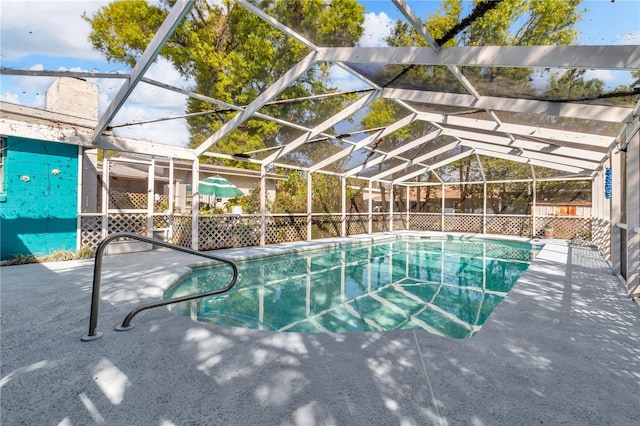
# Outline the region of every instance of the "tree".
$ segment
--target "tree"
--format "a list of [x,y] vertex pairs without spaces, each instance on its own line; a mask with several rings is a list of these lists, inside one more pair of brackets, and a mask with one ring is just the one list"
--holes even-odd
[[[424,19],[424,26],[436,40],[443,40],[442,46],[476,46],[495,45],[502,46],[565,45],[573,43],[577,37],[576,24],[583,14],[578,8],[581,0],[507,0],[492,2],[474,0],[475,11],[484,8],[482,16],[472,21],[466,27],[458,25],[463,19],[463,0],[443,0],[438,11]],[[533,86],[533,79],[529,77],[534,70],[525,68],[489,67],[461,67],[461,71],[481,95],[506,97],[539,96],[539,89]],[[469,93],[446,66],[421,66],[393,65],[382,68],[376,80],[397,87],[408,87],[426,90],[459,93]],[[391,46],[426,46],[427,42],[410,26],[399,19],[386,42]],[[549,95],[559,95],[562,84],[572,83],[578,92],[597,92],[599,85],[598,81],[581,82],[582,72],[571,72],[551,77],[552,84]],[[385,125],[401,118],[407,112],[396,105],[372,110],[363,121],[367,127]],[[463,182],[478,180],[470,175],[473,171],[471,157],[450,164],[437,171],[440,175],[450,175],[451,179]],[[511,168],[511,179],[532,177],[530,166],[504,160],[494,160],[485,173],[501,174]],[[483,186],[463,184],[459,187],[462,200],[477,198]],[[509,185],[503,184],[494,189],[504,196],[513,191]],[[500,115],[509,123],[509,118],[520,119],[502,111]],[[467,112],[450,107],[450,113],[457,114]],[[416,134],[408,134],[406,140],[415,139]],[[462,28],[457,32],[451,36],[453,28]],[[431,143],[435,146],[440,142],[436,140]]]
[[[307,54],[310,50],[301,43],[269,24],[233,1],[214,2],[198,0],[182,23],[160,52],[182,75],[192,79],[195,92],[235,105],[245,105],[249,103]],[[143,0],[124,1],[115,1],[102,8],[92,16],[83,16],[92,28],[90,39],[94,48],[100,52],[110,61],[121,61],[133,67],[166,16],[173,1],[163,0],[159,3],[149,4]],[[329,3],[322,0],[277,0],[257,2],[258,7],[284,24],[294,28],[310,40],[323,45],[341,46],[354,45],[363,32],[364,8],[355,0],[334,0]],[[276,145],[290,139],[290,130],[270,121],[251,118],[222,140],[216,143],[215,151],[231,154],[249,152]],[[187,109],[189,113],[210,111],[210,114],[190,118],[188,122],[191,135],[190,146],[197,146],[238,112],[214,106],[205,100],[189,98]],[[284,91],[279,99],[291,99],[332,91],[327,64],[320,64],[307,72],[293,85]],[[301,122],[325,111],[339,109],[351,100],[347,97],[334,97],[317,104],[305,101],[277,106],[280,113],[297,122]],[[245,166],[244,162],[229,165]]]

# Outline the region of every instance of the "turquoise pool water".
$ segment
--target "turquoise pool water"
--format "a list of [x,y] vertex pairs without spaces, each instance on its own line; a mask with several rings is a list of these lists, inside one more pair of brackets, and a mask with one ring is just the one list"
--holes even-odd
[[[478,239],[474,240],[407,238],[328,250],[317,250],[238,262],[239,276],[235,287],[228,293],[174,305],[172,311],[198,320],[224,325],[285,332],[348,332],[383,331],[412,328],[455,338],[468,338],[478,332],[489,316],[507,294],[532,261],[539,248],[525,243]],[[172,287],[164,296],[170,298],[225,286],[231,278],[230,267],[219,267],[194,270],[191,276]]]

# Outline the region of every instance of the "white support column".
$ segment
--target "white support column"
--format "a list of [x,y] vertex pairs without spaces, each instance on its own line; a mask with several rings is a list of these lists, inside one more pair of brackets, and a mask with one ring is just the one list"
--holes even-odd
[[266,169],[264,165],[262,165],[261,168],[260,193],[260,246],[266,246],[266,173],[267,175]]
[[393,184],[390,185],[389,194],[389,216],[390,214],[389,221],[389,230],[393,232],[394,230],[393,224],[394,222],[394,206],[395,202],[394,198],[395,196],[393,188]]
[[442,187],[441,206],[441,231],[444,232],[445,228],[445,215],[444,217],[445,209],[445,185],[443,182]]
[[307,192],[306,193],[307,197],[306,201],[307,221],[307,240],[310,241],[312,240],[312,194],[312,173],[308,171],[306,173]]
[[148,171],[147,206],[147,238],[153,238],[153,224],[154,220],[155,200],[155,160],[153,157],[148,167]]
[[80,250],[82,243],[82,215],[82,206],[83,184],[83,148],[80,146],[78,146],[78,165],[77,174],[78,178],[77,193],[77,212],[76,235],[76,250]]
[[198,250],[199,244],[199,173],[199,158],[196,157],[193,162],[192,167],[192,250]]
[[[638,230],[640,226],[640,135],[637,131],[628,143],[626,149],[626,191],[627,257],[627,287],[630,293],[640,298],[640,234]],[[628,126],[628,130],[634,128],[640,120],[637,118]]]
[[621,229],[615,225],[621,222],[622,218],[622,199],[623,197],[622,184],[623,154],[619,151],[614,149],[611,156],[612,184],[612,195],[609,201],[611,214],[610,218],[611,222],[611,258],[612,268],[616,273],[620,273],[622,265],[621,260],[622,253],[621,248]]
[[368,232],[370,235],[373,231],[373,227],[372,223],[373,219],[373,203],[372,194],[373,196],[372,187],[372,182],[370,179],[368,182],[368,192],[369,196],[368,201]]
[[487,184],[485,180],[483,183],[483,234],[487,233],[486,227],[487,221]]
[[174,159],[170,157],[169,162],[169,196],[168,207],[168,235],[167,235],[169,242],[173,242],[173,227],[174,205],[175,188],[174,175]]
[[103,149],[103,163],[102,186],[102,239],[106,238],[108,234],[108,222],[109,190],[109,174],[110,164],[109,160],[107,156],[107,151]]
[[410,230],[410,213],[411,207],[410,192],[410,188],[408,185],[406,188],[406,201],[405,205],[406,215],[406,223],[405,230]]
[[531,213],[532,217],[532,227],[531,234],[532,237],[536,237],[537,232],[536,231],[537,222],[536,219],[536,213],[537,191],[537,181],[534,177],[532,184],[533,186],[533,190],[532,211]]
[[341,237],[346,237],[346,178],[343,176],[340,177],[341,181]]

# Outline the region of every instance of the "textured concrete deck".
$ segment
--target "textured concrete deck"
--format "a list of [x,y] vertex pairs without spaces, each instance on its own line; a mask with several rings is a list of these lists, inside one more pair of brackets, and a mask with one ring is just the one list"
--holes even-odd
[[130,309],[142,302],[158,299],[167,283],[185,271],[185,265],[200,258],[159,249],[153,252],[107,256],[104,263],[102,300],[98,328],[105,336],[89,343],[79,339],[87,333],[93,261],[78,261],[1,267],[1,424],[6,425],[384,425],[495,425],[571,424],[626,425],[637,424],[640,404],[640,307],[624,295],[624,289],[596,250],[549,243],[477,335],[467,340],[455,340],[412,330],[383,333],[322,334],[275,333],[201,324],[174,315],[163,308],[143,312],[134,320],[135,328],[123,333],[114,330]]

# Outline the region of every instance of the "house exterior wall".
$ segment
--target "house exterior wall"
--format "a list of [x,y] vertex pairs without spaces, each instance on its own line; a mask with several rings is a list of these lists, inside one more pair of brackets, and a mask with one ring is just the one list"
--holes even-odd
[[5,147],[3,169],[4,176],[0,209],[0,260],[9,260],[13,255],[24,254],[45,255],[60,249],[76,250],[77,224],[78,152],[78,146],[51,142],[13,137],[8,137],[4,139]]

